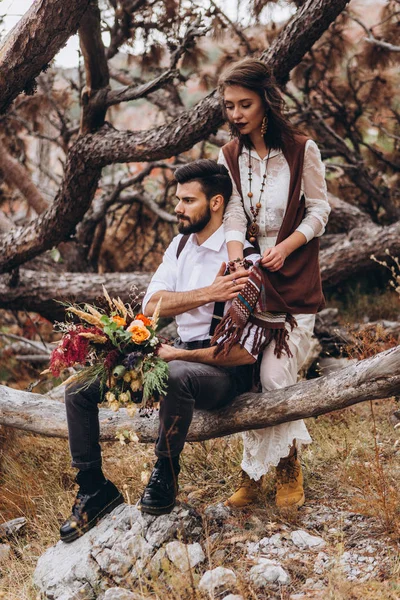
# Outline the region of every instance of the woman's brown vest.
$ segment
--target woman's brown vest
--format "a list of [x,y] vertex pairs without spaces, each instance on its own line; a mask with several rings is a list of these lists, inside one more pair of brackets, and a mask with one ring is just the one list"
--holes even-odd
[[[325,306],[325,301],[323,296],[318,256],[319,252],[319,239],[314,237],[311,241],[296,250],[286,258],[284,265],[279,271],[273,273],[265,271],[266,275],[264,283],[266,287],[267,309],[272,312],[286,312],[292,314],[315,314]],[[283,152],[290,169],[290,182],[288,203],[282,224],[277,237],[277,244],[284,240],[295,231],[304,218],[305,212],[305,201],[304,194],[300,197],[305,148],[308,137],[296,135],[292,144]],[[238,159],[242,149],[238,140],[234,139],[221,148],[238,192],[242,196]]]

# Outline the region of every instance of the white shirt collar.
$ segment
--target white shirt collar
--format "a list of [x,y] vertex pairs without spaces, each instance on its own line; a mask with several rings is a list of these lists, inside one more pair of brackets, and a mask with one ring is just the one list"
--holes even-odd
[[[258,154],[254,148],[253,147],[250,151],[251,156],[257,160],[260,161],[265,162],[268,157],[268,153],[262,160],[261,158]],[[269,158],[271,159],[277,156],[282,153],[282,150],[272,150]],[[243,147],[242,153],[246,156],[248,156],[248,150]]]
[[199,246],[197,241],[196,234],[191,234],[190,239],[191,243],[197,246],[219,252],[225,242],[225,233],[223,223],[209,238],[208,238]]

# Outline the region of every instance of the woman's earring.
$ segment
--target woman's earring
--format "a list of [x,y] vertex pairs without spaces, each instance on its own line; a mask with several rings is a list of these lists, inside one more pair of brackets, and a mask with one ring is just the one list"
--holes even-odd
[[263,118],[261,128],[261,135],[264,137],[267,131],[268,123],[268,119],[266,115]]

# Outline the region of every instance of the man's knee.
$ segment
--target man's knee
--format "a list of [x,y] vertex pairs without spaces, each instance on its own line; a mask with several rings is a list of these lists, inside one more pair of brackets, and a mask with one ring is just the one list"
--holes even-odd
[[84,382],[72,382],[65,387],[64,399],[66,407],[78,406],[98,404],[100,400],[99,396],[100,392],[99,385],[93,383],[91,386],[87,387]]
[[188,364],[184,361],[174,360],[169,363],[169,373],[168,386],[170,390],[175,389],[180,389],[186,387],[190,384],[191,379],[190,372],[188,368]]

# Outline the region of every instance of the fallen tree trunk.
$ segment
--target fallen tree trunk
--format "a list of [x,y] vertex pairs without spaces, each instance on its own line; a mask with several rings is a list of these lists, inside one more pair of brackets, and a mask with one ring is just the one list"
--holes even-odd
[[[313,417],[350,406],[364,401],[386,398],[400,393],[400,345],[359,362],[321,378],[301,382],[290,387],[261,394],[247,393],[237,398],[228,406],[215,411],[196,411],[188,435],[188,441],[200,441],[248,430],[262,428],[308,417]],[[47,436],[67,438],[67,428],[64,405],[60,402],[49,400],[39,395],[0,386],[0,424]],[[139,438],[140,442],[153,442],[157,439],[158,416],[155,412],[148,418],[137,414],[131,419],[123,408],[117,414],[108,409],[100,409],[101,440],[113,441],[118,430],[134,430]]]
[[374,226],[374,224],[370,216],[358,207],[347,202],[328,192],[328,198],[331,209],[326,229],[327,233],[332,234],[339,234],[344,232],[348,232],[355,228]]
[[[84,302],[93,302],[97,296],[102,295],[101,284],[105,285],[112,296],[119,296],[125,301],[129,301],[133,284],[137,287],[139,292],[145,290],[149,283],[152,274],[135,272],[131,273],[86,274],[64,272],[60,273],[44,272],[38,277],[37,271],[21,269],[17,279],[7,274],[0,275],[0,308],[34,311],[50,319],[62,318],[63,312],[54,300]],[[321,273],[324,286],[331,287],[363,271],[382,268],[370,259],[372,253],[377,259],[387,260],[386,248],[394,256],[400,256],[400,222],[386,227],[381,227],[373,225],[369,228],[355,228],[344,238],[341,234],[339,241],[330,247],[322,250],[320,254]]]
[[22,310],[37,312],[52,320],[63,319],[65,312],[63,306],[56,302],[95,302],[96,297],[103,296],[102,285],[106,287],[112,297],[121,297],[126,303],[132,296],[133,286],[137,286],[137,292],[144,291],[149,284],[151,277],[150,273],[109,273],[104,274],[63,272],[59,273],[51,272],[41,272],[39,278],[37,270],[20,270],[16,281],[7,274],[0,276],[0,307],[5,309]]
[[400,221],[389,226],[383,227],[378,226],[362,227],[351,230],[347,237],[329,248],[322,250],[320,254],[321,276],[325,287],[331,287],[363,271],[375,269],[377,265],[370,259],[373,254],[377,259],[386,261],[388,257],[386,250],[393,256],[400,256]]

